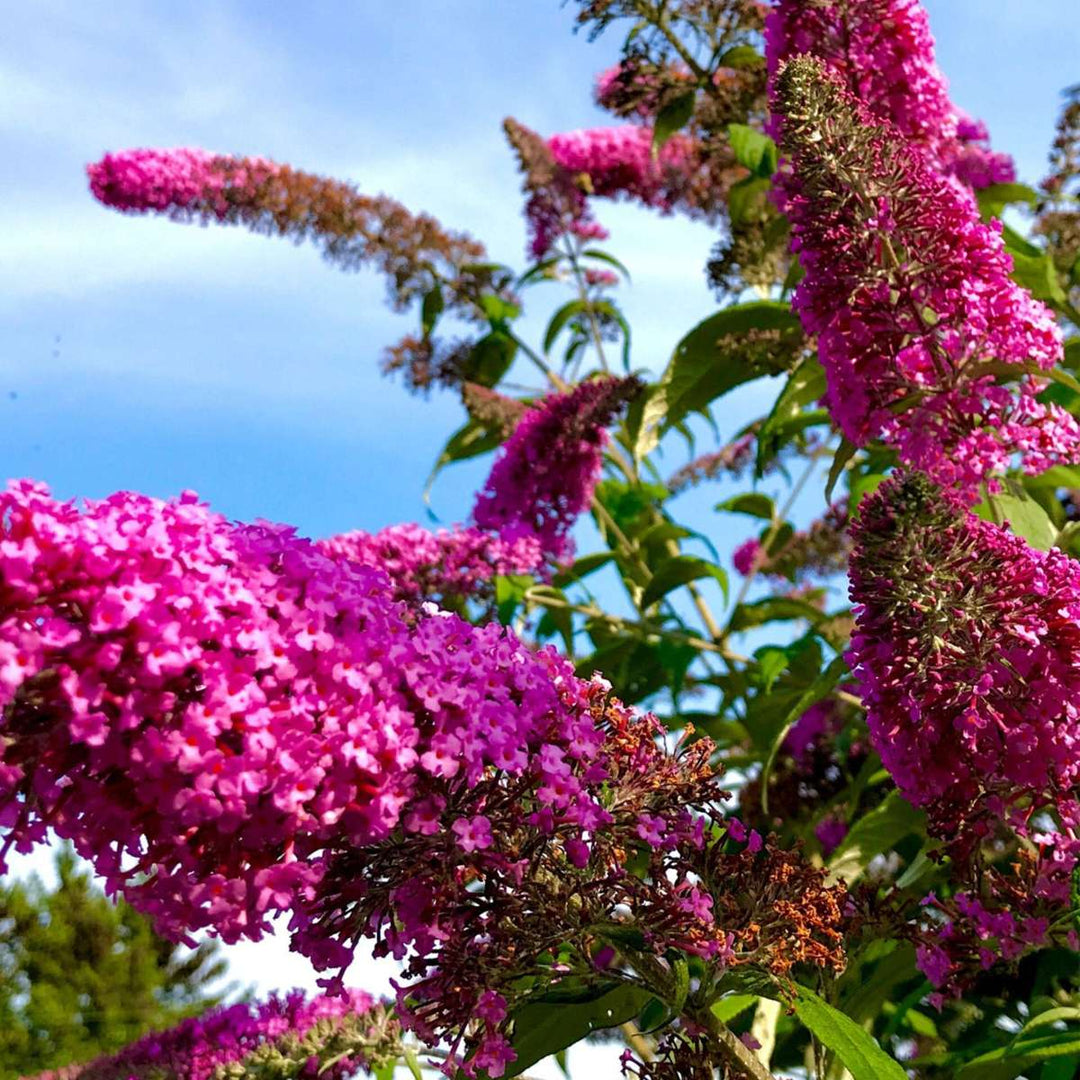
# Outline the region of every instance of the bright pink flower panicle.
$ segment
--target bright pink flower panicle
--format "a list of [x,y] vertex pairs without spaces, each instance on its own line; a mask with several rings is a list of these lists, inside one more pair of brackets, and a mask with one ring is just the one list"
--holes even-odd
[[218,217],[224,216],[231,202],[248,198],[255,189],[277,174],[279,167],[272,162],[259,158],[234,158],[194,148],[156,149],[142,148],[111,153],[87,167],[92,194],[106,205],[126,212],[203,212],[208,209]]
[[410,656],[409,630],[383,573],[325,555],[281,526],[233,526],[188,495],[170,503],[123,492],[80,509],[51,499],[43,487],[17,482],[0,495],[0,813],[21,848],[41,839],[49,825],[73,842],[118,889],[175,935],[210,925],[227,939],[259,935],[272,911],[289,909],[296,895],[317,883],[320,867],[295,848],[342,829],[358,839],[387,834],[407,797],[417,756],[417,722],[393,662]]
[[157,1080],[214,1080],[233,1075],[261,1074],[261,1069],[279,1069],[281,1075],[316,1076],[341,1080],[392,1056],[399,1039],[397,1025],[369,995],[353,990],[343,997],[322,995],[309,1000],[300,991],[283,996],[274,995],[260,1003],[242,1003],[214,1008],[200,1016],[187,1019],[170,1029],[148,1034],[114,1054],[38,1075],[34,1080],[129,1080],[134,1077],[153,1077]]
[[319,541],[316,546],[329,554],[350,559],[362,565],[381,570],[391,578],[397,597],[409,602],[434,600],[445,606],[457,601],[486,597],[496,576],[542,574],[546,561],[538,538],[525,532],[510,542],[476,527],[462,526],[432,532],[414,524],[390,526],[375,533],[353,531]]
[[526,412],[501,450],[483,490],[478,494],[473,517],[479,526],[497,532],[507,544],[516,544],[523,537],[538,537],[545,553],[555,562],[563,562],[572,556],[573,546],[569,533],[576,519],[588,508],[602,468],[602,452],[608,438],[606,428],[639,387],[637,380],[607,377],[585,382],[567,392],[550,394]]
[[762,544],[758,538],[750,538],[738,546],[732,554],[732,564],[741,575],[746,576],[752,572],[762,550]]
[[581,130],[555,134],[548,139],[548,145],[557,164],[571,173],[587,175],[592,193],[600,197],[625,197],[665,211],[672,210],[680,183],[694,159],[694,142],[688,135],[677,134],[667,141],[655,160],[652,154],[653,133],[651,126],[624,124],[616,126]]
[[937,66],[927,13],[918,0],[824,0],[810,4],[802,0],[778,0],[766,20],[766,55],[772,78],[783,63],[803,53],[822,58],[849,92],[877,118],[892,122],[903,136],[921,148],[934,168],[974,188],[1015,180],[1015,170],[1009,156],[989,150],[986,126],[971,119],[951,103],[946,79]]
[[1038,552],[1006,529],[975,517],[954,498],[914,474],[889,480],[863,502],[855,528],[856,549],[851,562],[851,595],[857,620],[849,657],[860,687],[874,746],[905,797],[943,819],[994,796],[1006,800],[1047,790],[1068,791],[1080,780],[1080,564],[1056,549]]
[[[793,300],[807,333],[816,334],[828,381],[827,404],[845,435],[858,446],[879,437],[896,449],[901,460],[975,501],[981,485],[1019,460],[1026,471],[1036,473],[1080,455],[1080,427],[1064,409],[1036,400],[1045,383],[1037,374],[1053,367],[1062,356],[1061,334],[1050,311],[1010,279],[1011,263],[997,225],[982,223],[973,202],[953,182],[942,177],[894,125],[876,117],[815,59],[801,58],[788,63],[776,81],[776,101],[784,119],[783,146],[789,157],[788,214],[792,223],[793,245],[806,272]],[[999,385],[1002,371],[1016,370],[1017,387]]]
[[[931,833],[946,842],[954,881],[971,882],[971,892],[927,903],[936,916],[919,956],[920,967],[935,984],[958,992],[977,972],[1000,960],[1013,960],[1042,942],[1051,923],[1064,935],[1061,916],[1069,910],[1071,879],[1080,851],[1075,835],[1080,813],[1080,564],[1056,549],[1038,552],[1006,529],[972,515],[958,499],[916,474],[899,474],[863,501],[854,527],[856,546],[851,565],[851,591],[856,623],[848,659],[857,678],[873,743],[905,798],[927,811]],[[1007,859],[983,860],[988,839],[1026,839]]]

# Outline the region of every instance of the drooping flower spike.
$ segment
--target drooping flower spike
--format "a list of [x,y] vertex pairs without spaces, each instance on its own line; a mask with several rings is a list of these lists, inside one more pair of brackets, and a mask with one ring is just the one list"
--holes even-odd
[[417,525],[396,525],[372,533],[356,530],[318,541],[318,547],[327,554],[348,559],[383,572],[392,580],[397,597],[410,603],[434,601],[444,608],[457,608],[467,601],[489,602],[492,598],[494,577],[501,575],[544,575],[546,562],[539,538],[525,533],[511,543],[472,525],[429,531]]
[[[896,449],[900,459],[975,502],[983,485],[1017,463],[1032,474],[1080,457],[1080,426],[1060,407],[1037,400],[1045,382],[1039,375],[1062,359],[1061,334],[1049,310],[1009,279],[1011,264],[997,225],[983,223],[970,198],[933,168],[924,154],[892,124],[873,115],[820,60],[802,56],[779,71],[774,88],[790,170],[787,212],[793,228],[793,246],[806,273],[792,300],[807,333],[816,335],[828,382],[826,403],[844,434],[858,446],[878,437]],[[1001,385],[1010,375],[1019,385]]]
[[[448,231],[430,215],[413,213],[390,197],[364,195],[352,183],[322,177],[262,158],[217,154],[195,148],[158,149],[145,148],[113,152],[87,167],[91,192],[105,205],[126,213],[162,213],[178,220],[240,224],[253,231],[316,244],[328,261],[350,271],[369,265],[385,275],[393,308],[400,311],[438,287],[445,307],[468,321],[484,321],[474,302],[482,288],[491,284],[484,246],[464,234]],[[435,382],[458,382],[454,355],[442,355],[429,334],[422,339],[408,336],[386,352],[388,370],[404,369],[413,389],[425,389]]]

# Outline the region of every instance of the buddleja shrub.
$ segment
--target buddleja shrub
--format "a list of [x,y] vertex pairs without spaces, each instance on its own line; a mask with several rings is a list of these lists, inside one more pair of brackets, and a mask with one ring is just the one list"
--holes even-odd
[[[544,138],[512,119],[504,127],[523,174],[530,264],[521,272],[490,262],[481,244],[391,200],[266,160],[189,149],[117,151],[89,168],[91,191],[104,205],[312,240],[336,266],[380,270],[396,309],[417,311],[419,327],[385,352],[385,366],[414,390],[460,393],[465,417],[434,467],[494,454],[468,522],[433,532],[411,524],[311,541],[282,526],[231,524],[187,494],[168,502],[128,493],[76,507],[23,480],[0,495],[0,815],[8,846],[26,850],[53,829],[167,934],[257,938],[281,915],[331,996],[221,1010],[70,1074],[167,1078],[322,1075],[436,1065],[450,1075],[509,1077],[603,1028],[624,1039],[623,1073],[636,1077],[1063,1078],[1080,1063],[1080,569],[1076,528],[1080,482],[1080,312],[1077,101],[1070,97],[1041,190],[1024,187],[982,126],[951,104],[917,0],[591,0],[577,14],[588,33],[627,31],[623,61],[597,78],[596,99],[616,125]],[[708,265],[720,310],[680,338],[659,377],[637,370],[598,207],[619,198],[714,223],[722,237]],[[727,553],[679,521],[679,494],[716,480],[741,485],[716,511],[759,520],[758,535]],[[359,941],[403,964],[395,1002],[337,996]],[[568,290],[537,343],[518,332],[524,301],[552,282]],[[770,411],[731,427],[727,393],[756,380],[776,392]],[[726,440],[666,476],[662,468],[715,412]],[[1031,240],[998,219],[1009,204],[1029,213]],[[788,487],[781,507],[760,490]]]

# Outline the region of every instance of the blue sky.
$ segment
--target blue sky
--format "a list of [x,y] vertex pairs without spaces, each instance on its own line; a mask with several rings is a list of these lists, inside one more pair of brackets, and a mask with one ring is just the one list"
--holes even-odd
[[[461,420],[460,406],[449,394],[420,401],[378,374],[380,351],[414,324],[384,309],[382,281],[326,267],[312,250],[229,230],[117,215],[97,205],[87,193],[83,167],[109,149],[185,145],[269,156],[309,170],[354,180],[367,192],[384,191],[484,240],[495,257],[520,265],[524,240],[516,172],[498,126],[507,113],[545,133],[604,122],[590,102],[591,75],[615,59],[620,39],[613,33],[592,44],[572,31],[574,8],[552,0],[412,0],[276,4],[190,0],[181,5],[122,0],[39,0],[7,9],[0,63],[0,472],[46,480],[58,494],[98,496],[123,487],[164,496],[192,487],[230,517],[288,520],[310,535],[423,518],[421,484],[443,440]],[[926,0],[956,102],[988,122],[996,145],[1015,154],[1025,180],[1041,176],[1062,87],[1080,80],[1080,38],[1074,0]],[[714,238],[709,228],[627,207],[601,207],[615,250],[635,275],[624,301],[635,329],[635,364],[660,368],[681,335],[714,308],[701,269]],[[237,953],[237,974],[267,987],[310,980],[302,964],[271,943]],[[435,506],[445,521],[462,518],[484,467],[451,472],[436,490]],[[722,534],[703,494],[692,508],[722,550],[742,535]],[[764,396],[755,389],[719,419],[726,436]],[[554,292],[532,294],[541,305],[559,302]],[[681,465],[684,452],[675,446],[668,464]]]

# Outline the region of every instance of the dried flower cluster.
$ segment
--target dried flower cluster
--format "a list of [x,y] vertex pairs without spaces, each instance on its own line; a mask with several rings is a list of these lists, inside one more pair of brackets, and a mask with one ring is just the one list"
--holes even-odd
[[504,445],[474,506],[474,518],[478,526],[497,532],[507,543],[514,544],[523,536],[538,538],[545,555],[556,563],[567,561],[573,550],[569,532],[575,521],[588,507],[601,472],[603,448],[608,437],[606,430],[627,402],[639,392],[641,383],[633,377],[622,379],[604,377],[581,384],[565,393],[553,393],[528,409]]
[[725,476],[740,478],[753,463],[756,444],[754,431],[750,431],[728,442],[718,450],[699,456],[672,474],[667,483],[668,488],[674,495],[702,483]]
[[832,504],[821,518],[815,520],[805,530],[777,532],[767,547],[760,538],[750,538],[734,550],[732,560],[737,571],[745,576],[753,572],[797,584],[810,579],[824,579],[846,572],[851,549],[846,498]]
[[426,1040],[442,1039],[467,1056],[466,1070],[499,1071],[513,1057],[505,1038],[516,1011],[538,990],[593,981],[628,980],[658,989],[670,978],[671,949],[701,958],[711,980],[733,965],[752,964],[784,980],[797,964],[843,970],[842,935],[848,916],[844,889],[824,885],[824,876],[795,853],[777,849],[734,819],[722,821],[720,777],[707,763],[713,747],[704,739],[668,752],[656,741],[663,728],[652,717],[636,718],[611,698],[602,684],[577,682],[567,675],[558,683],[565,702],[593,720],[592,749],[583,758],[555,731],[540,758],[563,769],[558,783],[538,780],[532,767],[514,775],[492,772],[472,786],[450,783],[431,810],[407,825],[405,836],[361,849],[344,849],[324,880],[315,928],[340,943],[380,928],[378,951],[403,959],[412,981],[398,996],[405,1024]]
[[[1061,335],[1050,312],[1010,279],[1011,263],[996,225],[982,223],[970,198],[941,176],[895,126],[872,115],[817,59],[799,58],[780,70],[774,92],[783,118],[783,142],[792,170],[787,211],[793,226],[794,246],[807,273],[793,299],[807,332],[816,334],[828,381],[827,404],[844,434],[858,446],[878,436],[896,449],[900,459],[975,500],[983,482],[1004,472],[1018,456],[1025,471],[1036,473],[1080,455],[1080,429],[1068,412],[1036,399],[1045,382],[1038,375],[1061,359]],[[1014,388],[998,383],[1006,375],[1020,381]]]
[[320,996],[307,1001],[301,992],[271,997],[262,1002],[217,1007],[198,1017],[188,1018],[170,1030],[148,1034],[117,1053],[39,1075],[35,1080],[206,1080],[287,1080],[294,1077],[344,1080],[361,1070],[370,1072],[393,1061],[400,1052],[400,1028],[387,1009],[361,991],[351,991],[344,997]]

